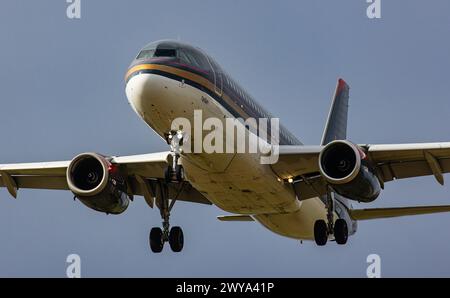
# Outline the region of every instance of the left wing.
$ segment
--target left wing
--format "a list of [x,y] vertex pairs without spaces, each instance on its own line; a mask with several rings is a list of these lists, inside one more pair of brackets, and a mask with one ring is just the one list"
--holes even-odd
[[[287,180],[292,184],[299,199],[303,200],[324,195],[327,191],[327,183],[320,173],[319,166],[319,156],[326,145],[335,140],[347,140],[347,126],[349,95],[349,87],[345,81],[339,78],[335,91],[321,142],[322,146],[280,146],[278,162],[272,166],[272,170],[282,179]],[[399,144],[383,145],[359,145],[358,151],[363,151],[366,158],[373,167],[382,188],[385,182],[401,179],[431,175],[442,185],[444,184],[444,174],[450,172],[450,142],[444,143]],[[450,206],[437,206],[432,207],[416,207],[352,210],[351,216],[355,219],[367,219],[444,212],[450,211]]]
[[386,182],[394,180],[429,175],[434,175],[437,181],[443,186],[444,180],[443,173],[450,173],[450,142],[444,143],[403,144],[387,145],[367,145],[362,147],[366,149],[371,160],[376,166],[383,181]]
[[[6,187],[13,197],[17,197],[17,192],[19,188],[32,189],[69,190],[66,177],[66,171],[71,161],[59,161],[55,162],[28,163],[14,164],[8,164],[0,165],[0,187]],[[161,152],[146,154],[129,156],[111,157],[110,162],[119,167],[121,173],[125,175],[130,189],[131,195],[141,195],[147,198],[146,185],[147,181],[154,179],[159,179],[164,177],[164,171],[171,162],[171,157],[170,152]],[[179,195],[179,200],[187,201],[205,204],[211,204],[205,197],[191,186],[187,185]],[[169,193],[177,193],[179,189],[174,186],[169,186]]]
[[[444,142],[441,143],[401,144],[379,145],[360,145],[367,155],[368,158],[377,171],[377,175],[381,183],[387,182],[399,179],[433,175],[440,184],[444,184],[444,174],[450,172],[450,142]],[[324,194],[326,193],[326,182],[320,175],[318,158],[323,146],[280,146],[280,154],[278,162],[272,166],[273,171],[282,179],[294,179],[294,185],[302,195],[302,200]]]

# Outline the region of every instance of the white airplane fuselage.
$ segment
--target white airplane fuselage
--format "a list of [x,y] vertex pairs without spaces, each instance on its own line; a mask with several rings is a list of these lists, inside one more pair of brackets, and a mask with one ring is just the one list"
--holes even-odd
[[[231,213],[250,215],[268,229],[278,234],[291,238],[309,240],[314,239],[314,222],[319,219],[326,219],[326,210],[322,202],[318,197],[304,201],[298,201],[292,186],[284,181],[280,181],[269,165],[261,164],[259,154],[252,154],[238,153],[233,154],[215,153],[186,153],[181,156],[181,163],[185,171],[186,179],[211,202],[223,210]],[[199,89],[162,75],[149,73],[139,73],[131,77],[126,83],[126,94],[130,103],[137,114],[158,134],[162,137],[171,130],[172,122],[175,118],[184,117],[194,124],[194,110],[202,110],[204,120],[210,117],[221,119],[234,117],[220,103],[207,93]],[[191,142],[195,142],[195,135],[191,134]]]

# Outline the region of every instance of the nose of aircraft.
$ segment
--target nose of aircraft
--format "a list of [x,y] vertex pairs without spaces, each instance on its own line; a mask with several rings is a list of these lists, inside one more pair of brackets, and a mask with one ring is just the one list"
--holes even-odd
[[[127,77],[126,90],[126,95],[130,104],[135,112],[147,123],[154,127],[164,125],[164,127],[168,125],[170,130],[171,119],[176,118],[180,113],[181,105],[180,98],[184,98],[182,93],[185,88],[181,88],[178,81],[169,79],[157,73],[153,73],[151,69],[136,70],[136,68],[132,68]],[[151,65],[146,66],[151,68]]]
[[149,110],[151,106],[155,106],[156,102],[155,101],[158,97],[158,89],[155,85],[155,80],[153,80],[151,74],[137,73],[132,74],[127,74],[126,91],[126,95],[130,104],[137,114],[138,113],[143,119],[145,115],[145,111]]

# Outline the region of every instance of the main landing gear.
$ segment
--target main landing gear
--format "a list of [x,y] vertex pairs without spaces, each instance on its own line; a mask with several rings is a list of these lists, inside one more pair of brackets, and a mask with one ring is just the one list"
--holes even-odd
[[334,194],[331,188],[328,188],[326,201],[327,215],[327,221],[323,220],[316,220],[314,227],[314,235],[315,241],[318,246],[323,246],[327,243],[329,235],[334,235],[335,240],[337,244],[342,245],[346,244],[348,239],[348,229],[347,222],[343,219],[337,219],[334,223]]
[[165,243],[168,241],[173,252],[181,252],[183,248],[184,244],[184,237],[183,230],[179,226],[170,227],[170,213],[176,201],[178,196],[181,192],[184,184],[181,185],[176,196],[169,202],[169,190],[168,185],[166,181],[159,181],[160,198],[156,204],[160,211],[161,216],[163,220],[162,224],[162,228],[158,227],[155,227],[151,229],[149,237],[149,242],[152,252],[156,253],[160,253],[163,249]]
[[[156,253],[160,253],[163,249],[165,243],[168,241],[173,252],[181,252],[184,245],[184,237],[183,230],[179,226],[170,227],[170,213],[179,195],[182,191],[184,187],[184,170],[182,166],[178,164],[184,137],[183,132],[172,132],[167,135],[167,140],[171,147],[171,152],[173,159],[173,164],[166,169],[164,175],[164,179],[155,181],[158,187],[153,187],[153,189],[159,188],[159,197],[156,203],[157,207],[159,208],[162,220],[162,228],[158,227],[155,227],[151,229],[149,237],[149,242],[152,252]],[[169,201],[169,186],[172,184],[180,184],[176,196]]]

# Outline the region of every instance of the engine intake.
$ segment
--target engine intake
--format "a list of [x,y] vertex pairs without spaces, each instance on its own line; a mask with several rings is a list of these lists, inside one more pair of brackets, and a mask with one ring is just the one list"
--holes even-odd
[[125,211],[129,204],[125,179],[123,179],[115,166],[105,157],[96,153],[83,153],[74,158],[67,169],[67,181],[69,188],[83,204],[90,208],[100,212],[115,214],[119,214]]
[[323,149],[319,156],[319,166],[321,174],[330,185],[332,185],[334,190],[341,195],[350,199],[362,202],[370,202],[375,200],[378,196],[381,190],[380,182],[375,174],[374,170],[366,159],[366,155],[360,147],[348,141],[342,140],[338,140],[330,143]]

